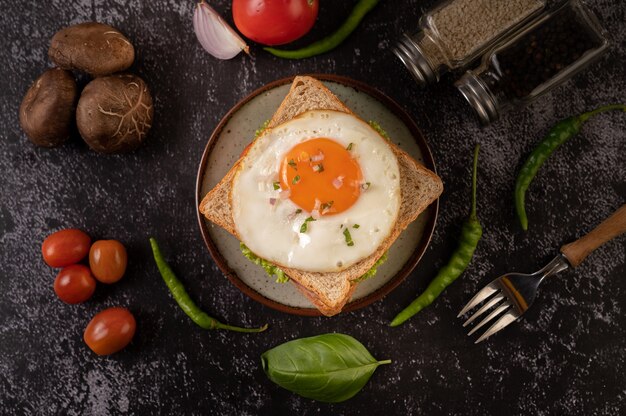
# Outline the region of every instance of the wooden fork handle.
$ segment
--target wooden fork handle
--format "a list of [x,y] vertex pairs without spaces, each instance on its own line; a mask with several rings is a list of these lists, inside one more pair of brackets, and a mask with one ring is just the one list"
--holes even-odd
[[626,203],[590,232],[577,240],[561,247],[560,251],[568,260],[573,267],[577,267],[588,255],[603,244],[620,235],[626,232]]

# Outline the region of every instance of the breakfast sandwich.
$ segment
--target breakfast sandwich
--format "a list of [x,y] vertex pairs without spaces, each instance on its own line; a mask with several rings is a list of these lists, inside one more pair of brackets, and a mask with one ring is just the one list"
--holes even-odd
[[247,255],[261,259],[281,276],[286,276],[323,314],[330,316],[339,313],[350,298],[358,282],[376,265],[403,230],[441,194],[443,187],[439,177],[409,156],[369,124],[359,118],[320,82],[310,77],[296,77],[288,94],[264,130],[253,142],[222,180],[201,200],[200,211],[207,219],[220,226],[239,239]]

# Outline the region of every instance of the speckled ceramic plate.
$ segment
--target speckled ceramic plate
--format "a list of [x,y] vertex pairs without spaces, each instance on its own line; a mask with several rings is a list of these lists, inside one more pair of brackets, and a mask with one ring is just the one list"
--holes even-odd
[[[236,161],[259,127],[271,117],[288,92],[293,78],[286,78],[271,83],[255,91],[232,108],[220,122],[212,134],[204,151],[198,172],[196,190],[196,207],[205,195],[219,182]],[[267,276],[261,267],[252,263],[241,254],[238,240],[219,227],[206,220],[198,211],[198,220],[204,240],[211,255],[219,267],[235,286],[252,298],[272,308],[293,314],[313,316],[320,314],[293,285],[276,283],[272,277]],[[362,83],[340,76],[315,74],[314,77],[320,80],[350,108],[364,120],[375,120],[401,148],[430,169],[435,170],[432,155],[422,134],[406,112],[396,103],[378,91]],[[396,287],[417,265],[429,242],[433,232],[438,209],[437,200],[413,223],[399,237],[388,252],[388,261],[378,269],[376,276],[359,284],[350,303],[345,306],[344,311],[356,310],[380,299]]]

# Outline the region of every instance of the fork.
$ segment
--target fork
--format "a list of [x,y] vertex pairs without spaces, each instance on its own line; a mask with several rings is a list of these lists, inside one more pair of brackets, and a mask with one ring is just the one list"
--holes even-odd
[[592,252],[603,244],[626,232],[626,203],[616,211],[590,232],[577,240],[561,247],[560,252],[553,260],[540,270],[532,274],[508,273],[497,278],[487,285],[476,294],[459,313],[457,317],[464,315],[482,302],[485,302],[474,314],[465,321],[462,327],[466,327],[484,314],[490,312],[468,332],[470,336],[486,324],[493,322],[489,328],[475,341],[476,344],[486,339],[507,326],[521,317],[532,304],[536,297],[539,286],[544,279],[567,269],[576,267]]

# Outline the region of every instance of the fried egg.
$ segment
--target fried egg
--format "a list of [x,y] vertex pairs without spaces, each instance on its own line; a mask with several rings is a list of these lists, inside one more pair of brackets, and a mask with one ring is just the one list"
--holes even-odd
[[283,124],[268,130],[257,138],[241,161],[234,179],[231,194],[234,222],[240,240],[257,255],[278,265],[310,272],[330,272],[343,270],[374,253],[390,234],[397,219],[400,207],[400,178],[398,162],[388,142],[368,124],[355,116],[337,111],[318,110],[306,112]]

